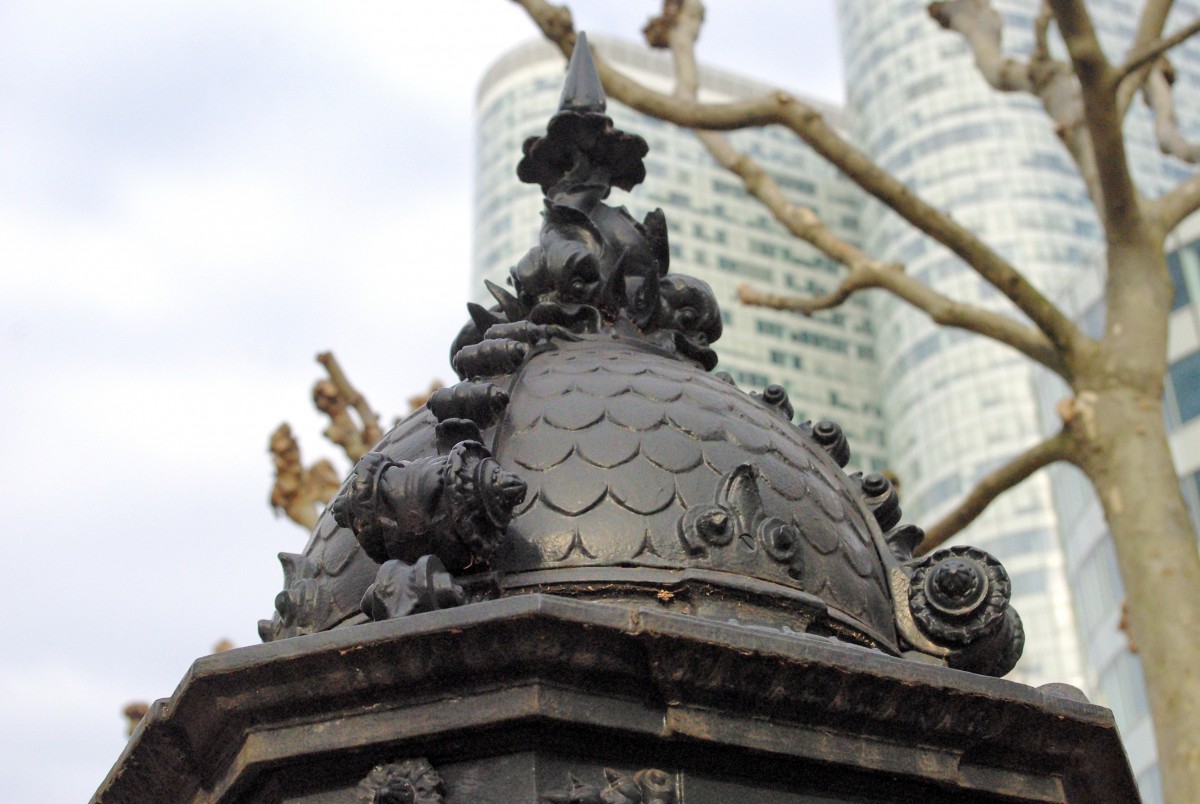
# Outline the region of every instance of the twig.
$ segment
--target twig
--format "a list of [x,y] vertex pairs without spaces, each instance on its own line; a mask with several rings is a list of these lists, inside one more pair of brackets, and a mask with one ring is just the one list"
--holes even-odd
[[1168,37],[1158,40],[1148,47],[1143,49],[1116,70],[1116,80],[1121,81],[1131,74],[1152,63],[1168,51],[1200,32],[1200,17]]
[[1099,210],[1110,242],[1115,239],[1135,239],[1143,234],[1144,220],[1141,215],[1140,202],[1129,168],[1120,118],[1117,107],[1115,72],[1105,57],[1090,16],[1082,0],[1049,0],[1080,84],[1085,120],[1094,151],[1103,203]]
[[[330,380],[317,382],[313,390],[314,404],[331,418],[331,425],[324,431],[327,437],[342,447],[351,461],[358,461],[383,435],[377,417],[364,398],[350,383],[335,357],[329,351],[317,355],[317,360],[325,367]],[[358,415],[361,425],[355,423],[347,413],[347,408],[353,408]]]
[[819,296],[805,297],[773,294],[757,290],[746,283],[737,286],[737,297],[741,304],[797,313],[808,316],[820,311],[834,308],[846,301],[857,290],[873,286],[862,282],[867,276],[851,271],[834,291]]
[[1174,96],[1165,63],[1161,60],[1150,72],[1143,86],[1143,94],[1154,115],[1154,126],[1157,142],[1162,152],[1190,163],[1200,162],[1200,145],[1187,140],[1180,129],[1175,110]]
[[1001,46],[1002,19],[986,0],[947,0],[943,2],[933,2],[928,7],[928,14],[945,29],[958,31],[970,46],[977,68],[988,83],[1000,91],[1017,91],[1033,93],[1034,88],[1029,65],[1004,56]]
[[1009,346],[1068,380],[1071,376],[1071,366],[1042,333],[1000,313],[960,302],[941,294],[905,273],[899,264],[861,264],[852,268],[836,289],[826,295],[810,298],[803,298],[762,293],[744,284],[738,288],[739,301],[746,304],[796,312],[807,315],[839,305],[855,292],[870,288],[883,288],[928,315],[935,323],[976,333]]
[[1054,436],[1035,445],[980,480],[967,496],[951,511],[926,531],[925,538],[916,550],[916,554],[925,554],[935,549],[975,520],[998,496],[1023,481],[1036,471],[1050,464],[1068,458],[1071,442],[1070,437],[1064,429]]
[[1051,60],[1048,35],[1050,24],[1053,20],[1053,13],[1047,0],[1043,0],[1033,21],[1034,39],[1035,44],[1030,57],[1031,64],[1038,62]]
[[1148,203],[1149,214],[1156,218],[1164,232],[1169,232],[1192,213],[1200,209],[1200,173],[1193,175],[1156,200]]
[[340,480],[336,471],[329,461],[322,459],[306,469],[302,463],[299,446],[289,426],[284,422],[272,433],[269,446],[275,468],[276,478],[270,494],[271,505],[307,530],[312,530],[316,525],[322,507],[330,501],[339,488]]
[[[1169,14],[1173,5],[1173,0],[1145,0],[1138,22],[1138,26],[1126,57],[1131,60],[1137,58],[1137,54],[1149,51],[1161,37]],[[1144,83],[1154,60],[1133,67],[1127,74],[1119,68],[1115,71],[1117,91],[1116,101],[1119,118],[1123,121],[1138,90]]]

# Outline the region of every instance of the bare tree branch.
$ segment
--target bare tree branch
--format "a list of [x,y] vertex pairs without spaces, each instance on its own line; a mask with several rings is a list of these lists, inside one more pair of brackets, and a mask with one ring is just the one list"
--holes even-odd
[[[747,192],[764,204],[792,235],[805,240],[850,270],[835,292],[813,299],[765,294],[743,285],[737,290],[741,303],[809,314],[841,304],[856,291],[867,288],[885,288],[929,315],[935,322],[987,335],[1007,344],[1063,376],[1068,369],[1048,339],[1039,331],[998,313],[954,301],[905,274],[901,265],[880,263],[836,236],[811,209],[792,204],[766,170],[754,159],[735,150],[726,137],[717,132],[697,131],[696,135],[718,164],[740,177]],[[676,79],[675,96],[695,101],[698,91],[698,72],[694,49],[705,14],[701,0],[666,0],[663,14],[646,27],[649,43],[671,48]]]
[[1187,179],[1155,201],[1149,203],[1151,213],[1161,225],[1163,233],[1171,231],[1186,217],[1200,209],[1200,174],[1195,174]]
[[[284,422],[272,434],[268,445],[277,475],[270,494],[271,505],[307,530],[313,530],[323,509],[340,487],[339,474],[328,460],[323,459],[306,468],[302,461],[299,445],[289,426]],[[351,461],[357,461],[383,436],[376,414],[371,410],[364,397],[352,386],[338,362],[331,353],[321,353],[316,358],[327,370],[329,378],[317,382],[313,389],[313,399],[315,406],[329,417],[330,425],[324,432],[325,436],[340,446]],[[354,409],[362,424],[356,423],[350,414]]]
[[1079,81],[1083,100],[1084,118],[1094,151],[1103,203],[1099,209],[1109,241],[1128,235],[1139,237],[1144,226],[1138,194],[1129,169],[1120,117],[1116,101],[1116,73],[1105,57],[1091,19],[1082,0],[1049,0]]
[[1083,104],[1079,87],[1069,65],[1050,56],[1048,30],[1053,17],[1048,2],[1043,2],[1033,22],[1035,46],[1027,64],[1004,57],[1001,48],[1003,20],[988,0],[949,0],[929,5],[929,15],[944,28],[959,33],[971,48],[979,71],[992,87],[1001,91],[1024,91],[1038,98],[1047,114],[1054,122],[1056,132],[1074,161],[1095,207],[1100,210],[1103,205],[1094,150],[1084,122]]
[[[856,271],[852,269],[838,286],[831,292],[817,296],[805,297],[794,295],[781,295],[761,291],[747,284],[738,285],[737,292],[739,302],[746,305],[797,313],[808,316],[820,311],[836,308],[850,298],[855,292],[877,286],[872,283],[873,278],[868,273]],[[895,270],[902,270],[902,266],[895,264]]]
[[[860,250],[841,239],[809,208],[791,203],[777,183],[763,167],[750,156],[738,152],[722,134],[710,131],[694,131],[697,137],[718,164],[738,176],[747,192],[760,201],[791,234],[810,243],[832,259],[850,267],[877,264]],[[676,79],[675,96],[687,100],[696,101],[698,92],[698,70],[694,53],[694,45],[704,18],[704,8],[700,0],[666,0],[663,14],[647,26],[647,37],[653,47],[658,42],[671,49]]]
[[1188,141],[1181,132],[1175,110],[1174,95],[1172,91],[1173,73],[1165,59],[1160,59],[1148,75],[1142,88],[1144,97],[1154,116],[1154,126],[1157,142],[1162,152],[1187,162],[1194,163],[1200,161],[1200,145]]
[[1043,0],[1033,21],[1034,37],[1034,47],[1031,53],[1031,64],[1041,61],[1051,61],[1049,45],[1049,32],[1050,24],[1053,20],[1053,14],[1047,0]]
[[[269,448],[275,468],[275,481],[270,492],[270,503],[276,512],[284,514],[308,531],[314,529],[323,510],[340,488],[341,477],[330,461],[322,458],[306,468],[303,463],[299,445],[288,424],[283,423],[271,434]],[[316,357],[326,369],[330,378],[317,381],[313,389],[314,405],[329,417],[331,423],[324,432],[325,436],[340,446],[351,461],[356,461],[369,451],[382,437],[376,416],[363,397],[350,383],[340,365],[331,353],[322,353]],[[427,390],[409,398],[410,412],[425,404],[431,394],[444,385],[435,379]],[[349,413],[353,409],[361,418],[364,424],[358,425]]]
[[793,204],[766,170],[754,158],[738,153],[721,134],[700,131],[696,134],[717,163],[739,177],[748,193],[760,201],[791,234],[810,243],[831,258],[853,269],[861,265],[882,265],[839,237],[810,208]]
[[944,28],[959,32],[971,48],[976,65],[984,79],[993,87],[1002,91],[1018,91],[1031,93],[1035,91],[1028,64],[1005,57],[1001,49],[1002,19],[986,0],[948,0],[931,3],[928,8],[928,14]]
[[340,479],[337,472],[328,460],[321,459],[308,468],[303,467],[299,445],[288,424],[283,423],[270,436],[269,448],[275,468],[276,478],[270,493],[270,503],[276,511],[285,514],[308,531],[314,528],[325,504],[329,502],[340,486]]
[[[829,126],[818,111],[786,92],[776,91],[757,98],[722,104],[704,104],[652,91],[613,69],[601,58],[594,59],[606,92],[612,97],[640,112],[689,128],[723,131],[774,124],[785,125],[818,153],[872,195],[894,209],[911,224],[941,242],[1014,303],[1059,348],[1067,352],[1074,350],[1084,338],[1075,325],[1017,270],[969,230],[915,195],[908,187],[882,169]],[[568,56],[575,39],[569,11],[540,0],[516,0],[544,32]]]
[[1138,33],[1126,63],[1115,70],[1119,83],[1117,94],[1118,113],[1123,117],[1137,90],[1141,89],[1146,102],[1153,114],[1156,138],[1161,152],[1191,163],[1200,162],[1200,145],[1188,141],[1181,132],[1176,118],[1173,92],[1174,72],[1164,53],[1200,32],[1200,18],[1167,37],[1159,38],[1172,3],[1168,0],[1150,0],[1144,7]]
[[[651,19],[643,29],[644,37],[651,48],[662,49],[671,47],[671,36],[679,24],[679,16],[684,6],[684,0],[663,0],[663,10],[659,16]],[[703,18],[703,8],[700,7],[700,22]]]
[[650,22],[645,29],[646,38],[651,47],[671,49],[673,58],[672,62],[676,79],[674,96],[688,100],[697,100],[699,85],[698,70],[694,54],[695,42],[698,38],[705,14],[703,3],[698,0],[664,0],[663,14]]
[[[364,398],[350,383],[340,365],[331,352],[317,354],[317,359],[326,369],[330,379],[320,381],[314,386],[313,393],[314,404],[331,419],[331,424],[323,433],[332,441],[342,447],[350,461],[358,461],[383,435],[377,417]],[[356,412],[362,424],[356,424],[349,414],[350,408]]]
[[[695,131],[696,136],[718,164],[741,178],[746,191],[761,202],[791,234],[810,243],[831,258],[851,269],[866,269],[878,264],[858,249],[838,237],[811,209],[791,203],[777,183],[763,167],[750,156],[738,152],[722,134],[709,131]],[[648,38],[655,37],[651,42],[660,41],[672,51],[676,80],[675,97],[695,101],[698,93],[698,71],[694,54],[694,43],[698,37],[705,10],[700,0],[666,0],[673,12],[667,10],[649,26]]]
[[[1049,0],[1081,86],[1086,124],[1096,156],[1098,178],[1104,201],[1099,209],[1107,246],[1107,270],[1105,289],[1107,322],[1106,347],[1131,336],[1124,325],[1139,321],[1146,345],[1160,337],[1151,332],[1165,327],[1148,326],[1144,316],[1155,310],[1146,308],[1146,287],[1154,289],[1156,297],[1168,301],[1170,282],[1162,252],[1162,238],[1165,232],[1157,227],[1152,217],[1160,211],[1143,202],[1133,181],[1118,107],[1116,71],[1106,58],[1083,0]],[[1148,0],[1139,28],[1139,38],[1149,42],[1157,38],[1170,0]],[[1161,355],[1149,351],[1137,365],[1129,366],[1135,373],[1162,360]],[[1138,251],[1142,255],[1135,260],[1129,257]]]
[[[1173,0],[1145,0],[1139,20],[1137,30],[1129,47],[1126,65],[1130,65],[1133,60],[1140,60],[1140,54],[1149,53],[1161,36],[1168,16],[1173,5]],[[1149,58],[1145,63],[1132,65],[1128,71],[1123,68],[1117,68],[1115,80],[1117,84],[1117,108],[1119,119],[1124,120],[1132,101],[1138,90],[1143,84],[1155,59]]]
[[1070,368],[1059,353],[1042,333],[1000,313],[963,303],[941,294],[906,274],[900,265],[869,262],[853,266],[838,287],[830,293],[812,298],[804,298],[763,293],[745,285],[738,287],[739,299],[744,304],[797,312],[806,315],[838,306],[857,291],[870,288],[885,289],[926,314],[937,324],[963,329],[1004,343],[1065,378],[1069,376]]
[[959,504],[934,525],[926,530],[925,538],[916,550],[916,554],[925,554],[935,549],[975,520],[999,495],[1017,485],[1039,469],[1068,457],[1071,443],[1069,435],[1064,429],[1054,436],[1035,445],[983,478]]
[[1200,32],[1200,17],[1188,25],[1166,38],[1160,39],[1148,46],[1141,49],[1136,55],[1132,55],[1116,72],[1117,80],[1122,81],[1133,73],[1151,64],[1168,51]]

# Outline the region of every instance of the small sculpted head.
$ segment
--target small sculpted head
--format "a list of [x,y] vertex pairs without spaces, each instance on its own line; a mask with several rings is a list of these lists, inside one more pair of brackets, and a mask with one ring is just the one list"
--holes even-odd
[[523,256],[511,273],[513,285],[522,304],[529,310],[541,303],[600,306],[604,285],[602,264],[606,251],[603,236],[585,214],[571,208],[547,202],[546,219],[537,245]]
[[723,325],[719,307],[711,287],[704,281],[687,275],[671,274],[659,279],[659,308],[655,323],[658,328],[675,330],[698,345],[706,346],[718,340],[722,333]]
[[710,346],[721,336],[723,327],[721,315],[714,293],[705,281],[685,275],[673,274],[662,277],[658,284],[658,307],[651,326],[670,337],[677,351],[701,364],[704,368],[711,371],[717,365],[717,356]]

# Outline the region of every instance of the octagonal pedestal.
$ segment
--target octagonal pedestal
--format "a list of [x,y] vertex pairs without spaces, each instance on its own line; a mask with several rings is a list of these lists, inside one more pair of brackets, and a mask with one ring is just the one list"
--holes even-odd
[[283,802],[442,801],[466,804],[611,801],[689,804],[902,801],[1137,802],[1136,787],[1110,711],[1057,693],[893,657],[820,637],[714,621],[647,607],[628,607],[531,594],[229,651],[198,660],[171,699],[156,702],[96,795],[97,802]]

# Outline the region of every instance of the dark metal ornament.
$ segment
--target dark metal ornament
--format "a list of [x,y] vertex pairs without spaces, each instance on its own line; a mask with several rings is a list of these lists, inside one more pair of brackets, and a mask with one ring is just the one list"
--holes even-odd
[[424,555],[413,566],[395,559],[382,562],[375,581],[367,588],[362,601],[362,612],[372,620],[382,620],[462,605],[465,601],[465,595],[436,555]]
[[920,528],[902,525],[898,496],[885,476],[844,474],[851,452],[844,432],[832,421],[792,424],[793,408],[782,386],[747,395],[725,373],[712,374],[723,321],[714,293],[704,281],[669,272],[668,227],[660,209],[637,221],[626,209],[605,204],[612,186],[629,190],[644,179],[645,140],[614,129],[584,35],[580,35],[557,111],[543,136],[527,140],[517,176],[544,190],[544,222],[537,242],[510,272],[512,291],[487,282],[495,307],[467,306],[470,319],[452,345],[452,363],[463,382],[438,392],[361,460],[319,525],[304,555],[283,557],[286,573],[275,616],[260,627],[267,640],[530,592],[634,604],[652,601],[679,613],[824,634],[898,656],[915,655],[978,672],[1007,672],[1019,654],[1021,634],[1004,569],[982,551],[959,547],[914,561]]
[[526,485],[518,476],[501,468],[483,445],[470,439],[456,443],[447,455],[423,457],[410,462],[397,462],[379,453],[370,453],[358,463],[349,485],[330,506],[332,515],[340,526],[352,530],[369,557],[379,562],[395,559],[414,561],[423,555],[434,554],[448,566],[460,571],[479,561],[485,561],[496,551],[516,505],[524,498]]
[[899,523],[902,515],[897,494],[891,483],[883,474],[871,473],[863,476],[857,474],[852,476],[859,481],[867,506],[871,511],[882,530],[888,531]]
[[569,777],[569,787],[548,792],[541,797],[542,804],[677,804],[677,784],[672,775],[661,770],[648,768],[627,774],[606,767],[603,772],[606,783],[602,786],[588,784],[572,773]]
[[427,759],[422,758],[405,760],[377,766],[359,783],[357,790],[357,800],[363,804],[440,804],[445,800],[442,778]]
[[934,552],[914,564],[908,601],[914,618],[923,631],[939,640],[958,645],[964,645],[994,632],[1003,620],[1011,594],[1011,583],[1002,565],[987,552],[968,546],[955,546]]

